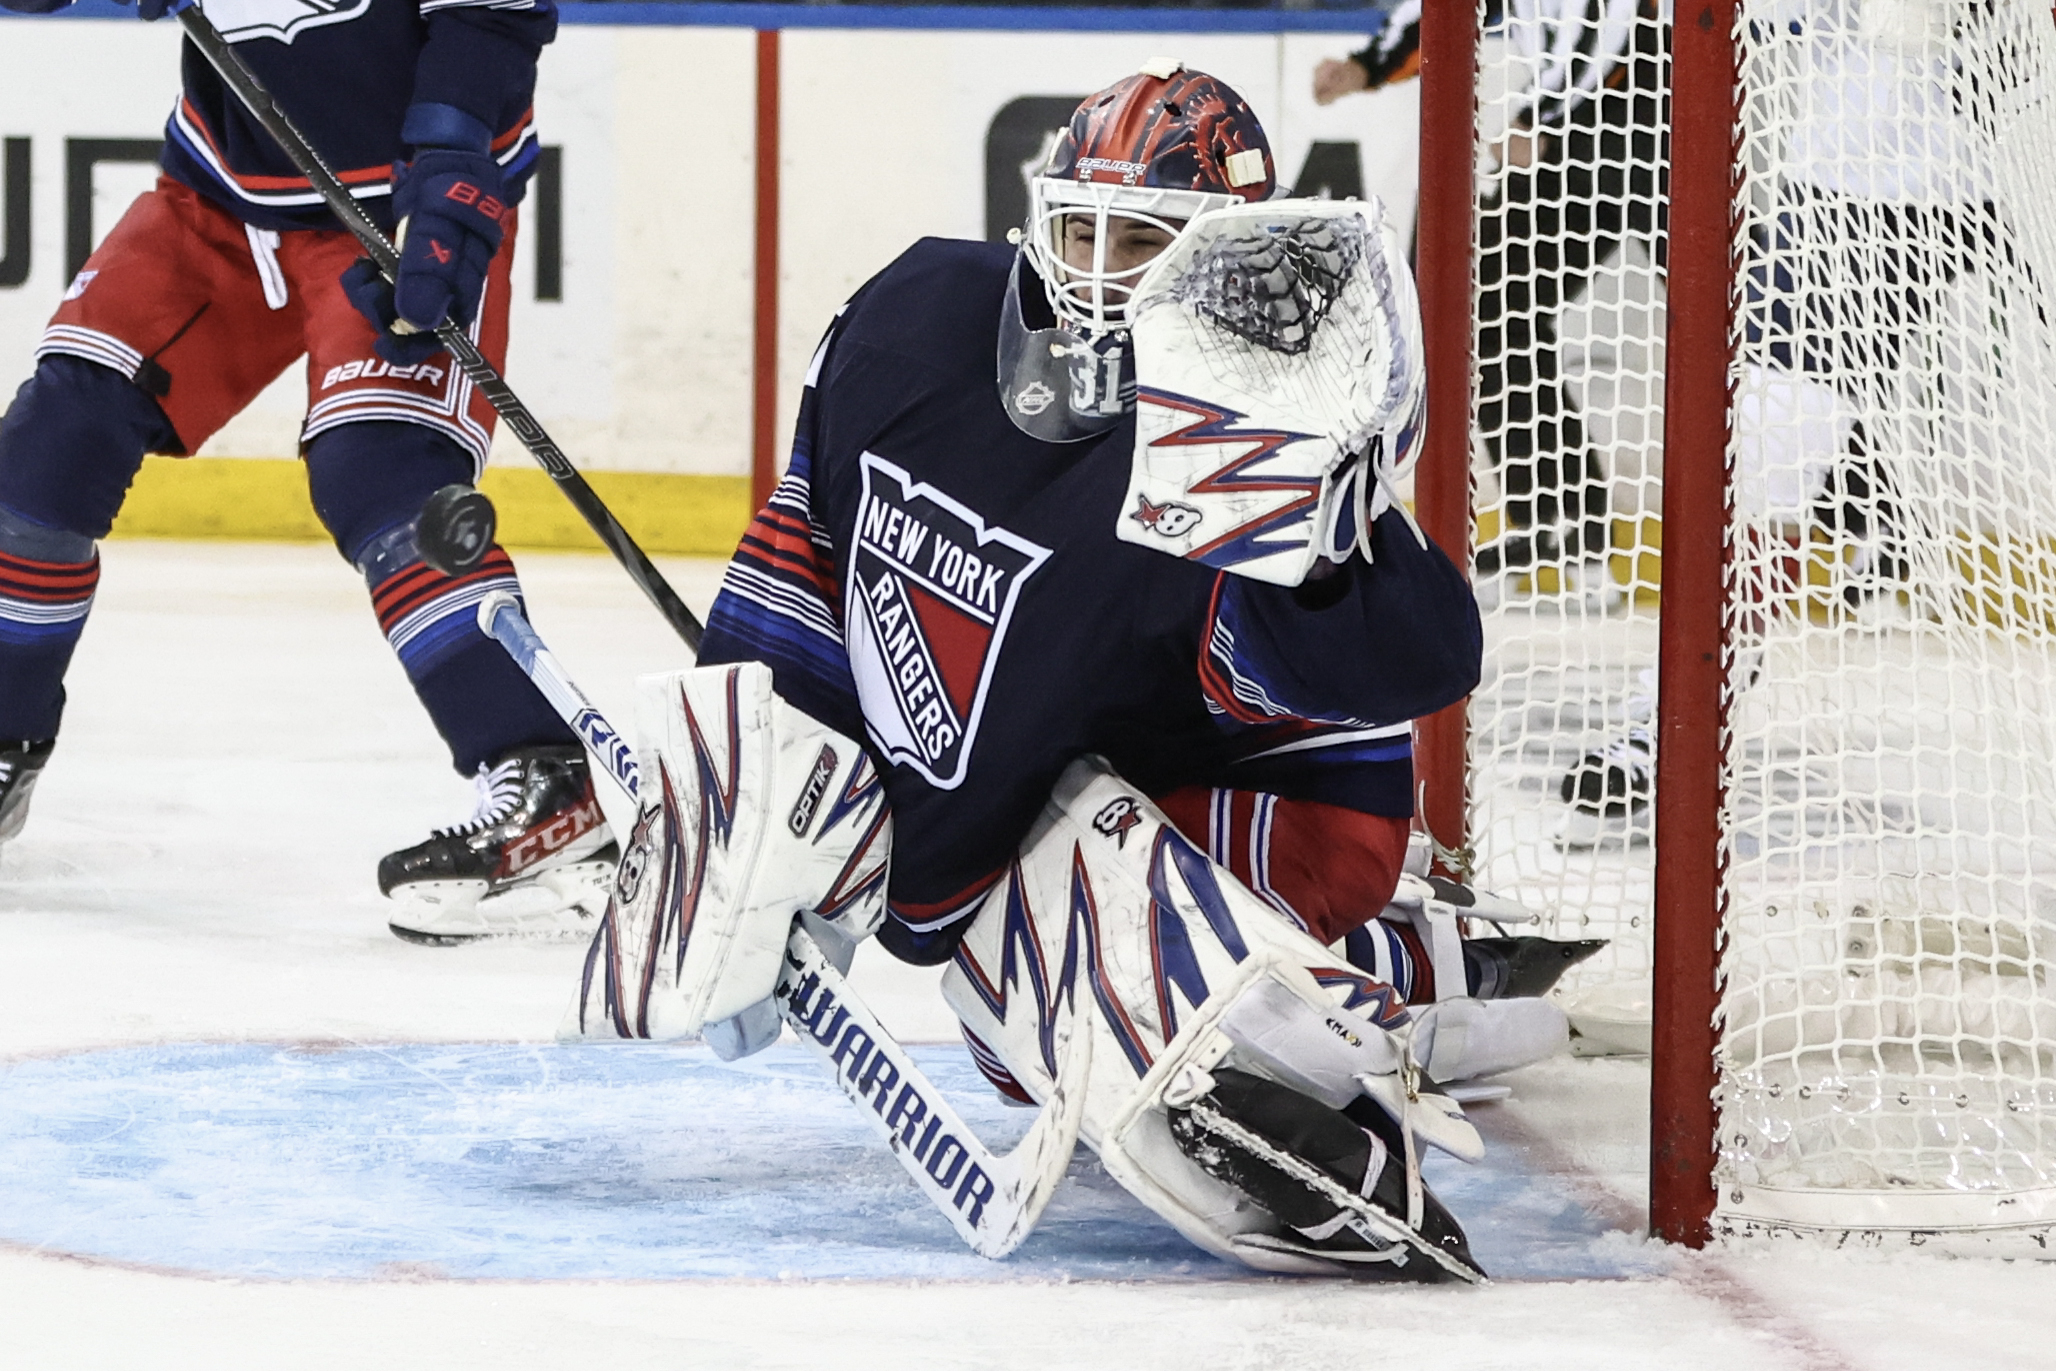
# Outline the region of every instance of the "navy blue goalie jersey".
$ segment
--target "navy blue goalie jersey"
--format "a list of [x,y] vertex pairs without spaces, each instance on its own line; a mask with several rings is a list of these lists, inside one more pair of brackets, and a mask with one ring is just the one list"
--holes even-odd
[[[539,153],[531,122],[537,55],[554,38],[557,20],[553,0],[239,0],[235,4],[201,8],[374,221],[391,231],[390,184],[392,164],[414,155],[401,130],[418,106],[413,133],[422,143],[489,150],[505,169],[507,202],[517,202]],[[319,195],[189,42],[182,55],[183,92],[168,122],[162,164],[166,173],[261,229],[340,229]],[[0,7],[27,12],[55,12],[73,0],[0,0]]]
[[1369,563],[1358,557],[1331,579],[1297,590],[1250,581],[1117,539],[1135,437],[1131,418],[1099,437],[1057,445],[1021,433],[1002,410],[994,376],[1001,305],[1014,251],[993,245],[924,239],[864,287],[840,313],[812,364],[788,471],[743,540],[710,614],[700,662],[766,661],[785,699],[873,749],[895,817],[886,945],[905,959],[934,962],[950,955],[970,913],[1016,851],[1068,763],[1096,752],[1133,784],[1156,796],[1190,784],[1257,790],[1395,817],[1412,813],[1411,721],[1460,699],[1477,683],[1482,642],[1475,603],[1461,573],[1394,513],[1377,521]]

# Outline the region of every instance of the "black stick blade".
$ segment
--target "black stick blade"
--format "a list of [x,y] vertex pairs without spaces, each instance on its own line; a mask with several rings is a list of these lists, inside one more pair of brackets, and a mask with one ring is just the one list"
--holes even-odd
[[478,566],[494,542],[497,515],[489,498],[472,486],[452,483],[439,489],[427,499],[415,523],[415,542],[422,560],[435,570],[450,576],[462,575]]

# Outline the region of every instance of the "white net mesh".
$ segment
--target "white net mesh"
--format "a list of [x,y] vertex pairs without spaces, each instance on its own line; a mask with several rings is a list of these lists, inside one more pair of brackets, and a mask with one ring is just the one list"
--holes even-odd
[[1738,36],[1744,90],[1741,369],[1733,436],[1730,789],[1724,817],[1729,854],[1721,1168],[1723,1198],[1735,1218],[1899,1227],[2056,1222],[2056,993],[2048,979],[2056,898],[2056,480],[2046,444],[2056,422],[2056,343],[2046,311],[2056,263],[2056,21],[2039,2],[1748,4]]
[[[1474,514],[1486,639],[1485,680],[1472,703],[1469,831],[1480,883],[1545,911],[1552,936],[1612,938],[1609,950],[1571,974],[1569,992],[1647,981],[1651,864],[1645,737],[1653,725],[1663,361],[1662,215],[1668,76],[1663,25],[1634,6],[1512,3],[1503,25],[1487,33],[1480,60]],[[1585,803],[1564,803],[1566,778]]]
[[[2040,0],[1744,0],[1735,38],[1742,82],[1730,488],[1721,1105],[1719,1197],[1728,1227],[1996,1231],[2056,1227],[2056,510],[2056,300],[2056,21]],[[1605,5],[1511,0],[1506,28],[1482,58],[1477,507],[1489,679],[1472,706],[1472,831],[1481,883],[1550,908],[1554,932],[1617,940],[1570,992],[1632,1020],[1630,987],[1647,977],[1653,817],[1649,804],[1660,502],[1665,25],[1646,5],[1609,49]],[[1582,107],[1539,100],[1564,35],[1553,15],[1587,26],[1583,61],[1615,64]],[[1498,127],[1527,121],[1542,137],[1505,140]]]

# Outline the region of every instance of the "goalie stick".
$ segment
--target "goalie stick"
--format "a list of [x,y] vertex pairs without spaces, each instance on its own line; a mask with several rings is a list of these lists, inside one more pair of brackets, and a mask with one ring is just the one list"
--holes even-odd
[[[434,331],[460,369],[472,381],[688,647],[697,652],[703,630],[701,624],[529,410],[461,327],[448,320]],[[187,37],[326,202],[329,209],[358,240],[388,282],[396,278],[399,257],[392,243],[364,212],[314,148],[197,6],[190,4],[177,15]]]
[[1083,999],[1071,1026],[1059,1072],[1034,1124],[1011,1152],[999,1156],[986,1147],[844,981],[805,928],[796,922],[787,946],[786,963],[775,994],[781,1016],[827,1065],[841,1090],[877,1128],[909,1174],[975,1253],[995,1260],[1009,1254],[1026,1239],[1068,1168],[1082,1122],[1091,1057],[1091,1032]]
[[[991,1259],[1006,1257],[1028,1237],[1067,1169],[1081,1128],[1091,1057],[1091,1026],[1082,1001],[1071,1026],[1060,1070],[1035,1122],[1012,1151],[998,1155],[982,1143],[908,1054],[853,991],[800,920],[794,919],[774,997],[780,1016],[828,1067],[838,1086],[880,1132],[906,1171],[972,1250]],[[503,591],[488,596],[478,605],[478,626],[506,650],[630,799],[639,803],[639,770],[634,751],[574,684],[526,619],[513,594]]]

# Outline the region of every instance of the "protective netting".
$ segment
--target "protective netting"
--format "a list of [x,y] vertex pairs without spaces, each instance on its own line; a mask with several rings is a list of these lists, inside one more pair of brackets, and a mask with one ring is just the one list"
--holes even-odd
[[[1662,230],[1669,78],[1664,24],[1633,5],[1516,3],[1484,40],[1479,70],[1474,533],[1486,639],[1485,680],[1472,702],[1469,838],[1480,883],[1547,912],[1545,931],[1555,936],[1612,938],[1609,950],[1573,973],[1568,992],[1635,987],[1648,979],[1651,866],[1646,740],[1654,722],[1663,365]],[[1634,1005],[1621,1004],[1630,1040],[1636,1035]]]
[[[1741,76],[1726,604],[1728,723],[1724,744],[1720,1215],[1730,1228],[2019,1231],[2056,1226],[2056,426],[2056,20],[2040,0],[1744,0],[1734,38]],[[1667,25],[1654,9],[1512,0],[1505,29],[1482,60],[1477,513],[1489,680],[1473,704],[1472,834],[1481,882],[1549,908],[1552,933],[1615,937],[1614,957],[1573,986],[1599,1017],[1627,1020],[1647,975],[1653,815],[1648,806],[1659,545]],[[1563,72],[1591,77],[1584,103],[1546,98]],[[1502,138],[1494,121],[1540,134]]]

